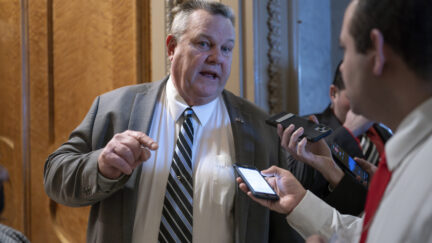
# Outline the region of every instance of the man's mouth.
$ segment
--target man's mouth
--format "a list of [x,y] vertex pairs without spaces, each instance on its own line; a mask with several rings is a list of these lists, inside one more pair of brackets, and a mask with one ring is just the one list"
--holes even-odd
[[218,78],[218,77],[217,73],[209,71],[204,71],[200,72],[200,75],[204,76],[208,78],[214,79]]

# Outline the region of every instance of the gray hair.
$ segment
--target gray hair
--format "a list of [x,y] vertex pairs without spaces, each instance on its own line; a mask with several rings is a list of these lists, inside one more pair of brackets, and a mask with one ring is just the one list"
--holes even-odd
[[180,39],[180,38],[185,32],[188,26],[189,17],[194,11],[202,9],[213,15],[220,15],[230,20],[233,26],[235,25],[235,16],[231,8],[223,4],[217,2],[209,1],[195,0],[191,0],[193,1],[188,1],[177,6],[172,10],[171,15],[172,21],[171,25],[170,32],[176,39]]

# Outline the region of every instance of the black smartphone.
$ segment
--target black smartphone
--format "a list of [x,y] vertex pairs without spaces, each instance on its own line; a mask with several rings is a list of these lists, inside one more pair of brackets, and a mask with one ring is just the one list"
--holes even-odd
[[296,130],[300,127],[304,127],[304,132],[301,138],[306,137],[310,142],[315,142],[331,134],[332,130],[328,127],[322,124],[317,124],[305,118],[297,116],[295,114],[283,112],[270,117],[265,122],[271,125],[276,126],[280,123],[284,129],[290,125],[290,124],[294,124]]
[[279,196],[276,193],[268,183],[257,168],[247,165],[243,165],[235,164],[233,165],[237,172],[248,187],[249,189],[255,197],[264,199],[273,200],[279,200]]
[[361,168],[354,159],[347,154],[339,145],[335,144],[330,144],[330,148],[334,157],[336,161],[342,169],[350,174],[355,177],[359,176],[362,180],[368,182],[369,178],[369,177],[368,173]]

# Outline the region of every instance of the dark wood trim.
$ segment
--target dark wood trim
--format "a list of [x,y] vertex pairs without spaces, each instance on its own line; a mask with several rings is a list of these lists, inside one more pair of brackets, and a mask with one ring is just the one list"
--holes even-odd
[[152,49],[151,40],[151,23],[150,0],[137,0],[136,4],[137,4],[137,59],[137,82],[140,83],[153,81],[151,79],[152,62],[151,64],[151,47]]
[[22,80],[22,108],[22,155],[23,177],[23,194],[24,228],[24,234],[31,239],[31,190],[30,151],[30,91],[29,68],[29,39],[28,26],[29,28],[28,20],[29,16],[28,7],[28,0],[20,0],[21,8],[21,48],[22,52],[21,56],[22,62],[22,72],[21,76]]
[[54,115],[55,111],[54,104],[55,99],[54,98],[55,93],[54,90],[54,36],[53,23],[54,19],[53,14],[53,0],[47,0],[47,53],[48,71],[47,75],[48,81],[48,133],[49,143],[53,145],[55,138],[55,120]]

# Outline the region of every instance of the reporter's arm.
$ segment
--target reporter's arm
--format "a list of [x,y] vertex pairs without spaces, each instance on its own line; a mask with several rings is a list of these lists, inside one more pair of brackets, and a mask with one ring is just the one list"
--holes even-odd
[[343,232],[352,236],[353,238],[348,242],[358,242],[358,237],[360,236],[362,225],[362,219],[354,216],[341,214],[335,209],[331,207],[319,198],[309,191],[308,190],[305,196],[286,218],[288,223],[292,227],[303,237],[306,238],[314,234],[319,234],[325,238],[327,242],[336,231]]
[[301,127],[294,131],[294,126],[292,125],[288,126],[284,131],[281,125],[278,125],[278,133],[281,139],[281,146],[287,150],[294,158],[309,165],[319,171],[330,184],[332,187],[336,187],[345,174],[336,164],[333,160],[329,147],[323,139],[313,143],[309,142],[304,138],[299,141],[300,136],[302,135],[304,131]]
[[269,176],[268,181],[272,188],[276,191],[280,198],[278,201],[274,201],[255,198],[241,179],[237,177],[240,189],[246,193],[251,199],[268,208],[279,213],[287,215],[286,219],[289,224],[305,238],[311,235],[318,233],[324,236],[327,241],[336,230],[355,232],[359,226],[361,231],[361,219],[350,215],[342,215],[336,210],[328,205],[309,191],[306,191],[289,171],[273,166],[266,170],[262,171],[262,174]]

